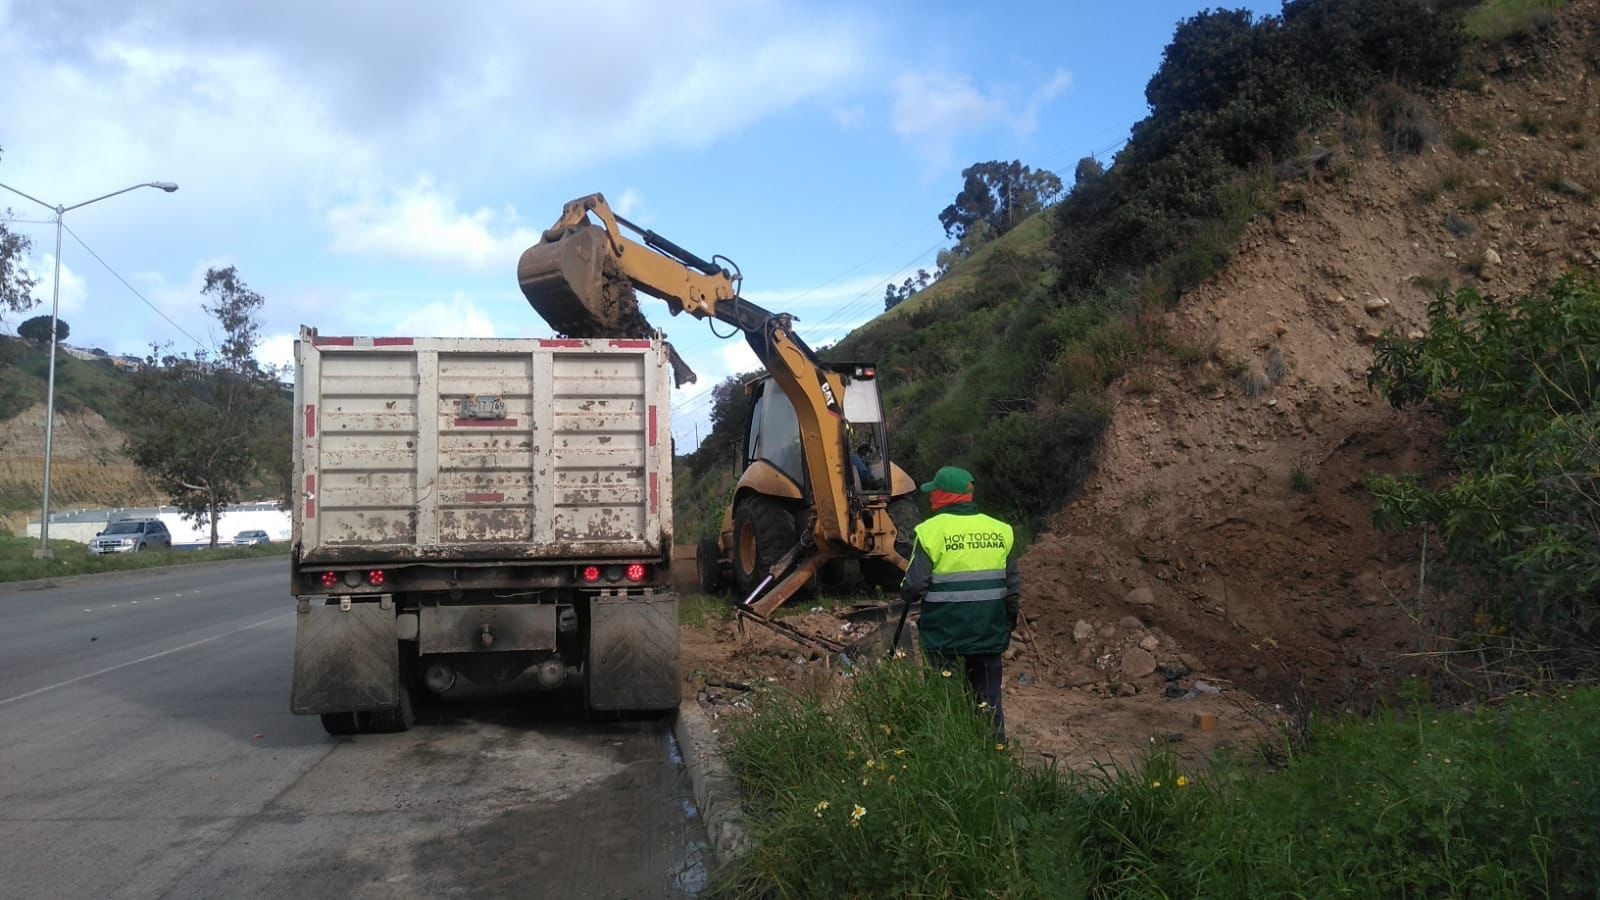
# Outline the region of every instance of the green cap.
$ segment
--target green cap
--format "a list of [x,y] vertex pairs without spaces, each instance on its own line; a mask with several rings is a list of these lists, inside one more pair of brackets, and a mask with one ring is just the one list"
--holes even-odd
[[970,472],[958,467],[947,466],[939,468],[932,481],[920,485],[921,491],[927,493],[937,490],[953,494],[966,494],[972,492],[974,479]]

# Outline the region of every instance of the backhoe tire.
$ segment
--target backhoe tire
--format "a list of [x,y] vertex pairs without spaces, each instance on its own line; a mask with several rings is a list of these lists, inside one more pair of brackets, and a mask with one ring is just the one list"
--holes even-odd
[[698,542],[696,561],[696,566],[699,588],[706,594],[714,596],[721,594],[725,586],[721,566],[719,545],[716,537],[704,537]]
[[[887,509],[896,529],[895,551],[909,562],[915,543],[915,528],[921,521],[920,510],[915,500],[910,497],[899,497],[891,500]],[[863,559],[861,565],[863,578],[871,586],[888,593],[898,591],[903,578],[903,571],[891,563],[878,559]]]
[[794,546],[799,537],[794,514],[783,502],[761,495],[751,495],[741,501],[735,511],[733,535],[733,576],[739,595],[737,600],[742,601],[753,591],[777,561]]

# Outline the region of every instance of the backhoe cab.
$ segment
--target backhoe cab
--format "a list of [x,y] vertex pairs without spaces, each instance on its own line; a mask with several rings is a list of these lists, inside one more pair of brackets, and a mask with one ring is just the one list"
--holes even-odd
[[824,363],[792,330],[793,316],[768,311],[740,297],[741,274],[727,258],[703,259],[615,214],[600,194],[594,194],[566,203],[560,218],[518,262],[519,286],[534,309],[558,332],[571,337],[643,338],[654,333],[638,306],[635,289],[666,302],[671,312],[722,321],[739,329],[769,374],[748,386],[755,399],[746,432],[742,474],[718,536],[701,542],[701,586],[714,592],[731,573],[743,610],[764,618],[813,580],[828,561],[856,557],[869,581],[887,588],[897,585],[907,563],[917,512],[914,480],[892,463],[872,365]]

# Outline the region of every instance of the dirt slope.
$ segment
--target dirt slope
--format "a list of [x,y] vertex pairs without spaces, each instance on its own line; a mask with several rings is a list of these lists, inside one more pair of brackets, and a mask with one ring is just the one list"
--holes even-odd
[[[1370,708],[1430,649],[1457,603],[1417,590],[1424,557],[1421,542],[1375,531],[1364,481],[1371,474],[1427,468],[1436,429],[1417,414],[1396,412],[1365,387],[1372,337],[1386,329],[1420,330],[1435,284],[1472,284],[1493,297],[1510,297],[1576,268],[1600,272],[1600,0],[1569,4],[1555,29],[1534,41],[1480,52],[1481,83],[1421,99],[1437,140],[1419,155],[1391,155],[1380,147],[1374,115],[1353,116],[1315,137],[1324,152],[1305,178],[1282,181],[1278,211],[1253,223],[1228,267],[1184,299],[1164,323],[1177,342],[1214,351],[1200,366],[1148,364],[1113,387],[1114,417],[1087,490],[1037,540],[1024,559],[1025,602],[1036,640],[1017,642],[1008,670],[1009,729],[1027,748],[1072,764],[1130,757],[1156,740],[1193,759],[1225,746],[1252,747],[1310,709]],[[740,707],[743,692],[716,683],[757,679],[805,685],[823,677],[829,664],[765,634],[740,638],[728,627],[690,630],[685,644],[686,696],[698,696],[713,712]]]
[[[161,502],[165,497],[123,453],[124,435],[93,410],[81,409],[58,409],[52,451],[52,508],[59,511],[82,506],[127,506]],[[43,404],[36,404],[11,419],[0,422],[0,523],[20,535],[29,516],[37,518],[42,476],[45,410]]]
[[1556,30],[1531,44],[1493,52],[1482,85],[1451,91],[1424,101],[1441,140],[1419,155],[1393,156],[1380,149],[1373,128],[1354,119],[1318,137],[1335,154],[1307,180],[1282,184],[1280,211],[1253,224],[1227,269],[1185,298],[1166,323],[1180,342],[1215,348],[1214,361],[1194,371],[1154,365],[1123,379],[1097,473],[1083,497],[1062,513],[1025,559],[1030,601],[1050,644],[1071,648],[1074,622],[1104,623],[1131,614],[1169,635],[1207,668],[1272,701],[1362,706],[1386,691],[1426,643],[1445,604],[1418,601],[1421,543],[1376,532],[1362,481],[1373,473],[1425,468],[1434,433],[1418,415],[1395,412],[1364,386],[1373,336],[1390,327],[1406,334],[1423,328],[1432,284],[1471,284],[1492,297],[1510,297],[1574,269],[1600,270],[1600,91],[1600,2],[1571,3]]

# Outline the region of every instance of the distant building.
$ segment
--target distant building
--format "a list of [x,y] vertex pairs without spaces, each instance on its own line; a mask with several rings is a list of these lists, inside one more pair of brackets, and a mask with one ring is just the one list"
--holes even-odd
[[59,344],[60,349],[70,355],[79,359],[91,361],[107,358],[108,354],[103,350],[96,348],[82,348],[62,343],[63,344]]

